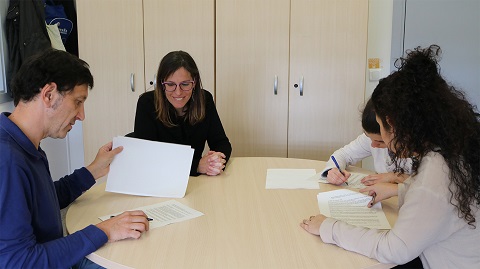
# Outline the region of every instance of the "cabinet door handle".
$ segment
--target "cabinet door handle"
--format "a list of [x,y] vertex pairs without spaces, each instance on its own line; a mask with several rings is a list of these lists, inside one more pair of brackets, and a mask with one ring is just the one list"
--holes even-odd
[[299,88],[300,96],[303,96],[303,91],[304,77],[302,76],[299,83]]
[[130,81],[131,91],[134,92],[135,92],[134,81],[134,73],[131,73]]
[[274,91],[274,95],[277,95],[278,85],[278,77],[279,76],[275,75],[274,80],[274,85],[273,89]]

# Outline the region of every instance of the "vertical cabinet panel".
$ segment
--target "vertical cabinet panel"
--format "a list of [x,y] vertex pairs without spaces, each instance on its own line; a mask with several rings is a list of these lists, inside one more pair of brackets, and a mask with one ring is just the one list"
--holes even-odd
[[[95,157],[99,147],[111,140],[114,136],[123,135],[133,130],[136,102],[139,95],[145,91],[144,74],[143,35],[143,21],[142,0],[83,0],[76,3],[78,16],[79,56],[89,64],[94,78],[94,88],[89,92],[89,96],[85,104],[86,119],[83,124],[83,129],[85,152],[85,163],[89,164]],[[135,91],[131,90],[131,74],[134,74],[134,83]]]
[[[216,59],[217,102],[227,133],[232,141],[235,156],[276,156],[317,159],[326,159],[334,150],[355,138],[361,131],[359,119],[359,106],[364,99],[368,9],[368,0],[314,0],[269,1],[265,0],[250,1],[216,0]],[[278,95],[272,94],[275,75],[278,76]],[[301,87],[304,95],[300,95]]]
[[[360,116],[359,111],[364,99],[365,72],[367,44],[368,0],[292,0],[291,11],[290,70],[290,79],[288,145],[288,157],[326,160],[332,152],[358,136],[361,132]],[[294,83],[299,84],[303,76],[303,96],[300,96],[299,87],[295,88]]]
[[[214,0],[184,0],[180,1],[176,0],[144,0],[145,57],[145,74],[147,83],[153,80],[157,70],[160,61],[164,55],[171,51],[178,50],[182,50],[188,52],[194,59],[200,71],[203,87],[213,93],[214,93],[214,22]],[[148,90],[153,90],[149,85],[147,85]]]
[[[217,107],[225,129],[232,144],[234,156],[287,156],[288,92],[288,69],[289,17],[290,0],[245,0],[241,1],[229,0],[216,0],[216,93]],[[274,93],[275,78],[277,78],[277,94]]]

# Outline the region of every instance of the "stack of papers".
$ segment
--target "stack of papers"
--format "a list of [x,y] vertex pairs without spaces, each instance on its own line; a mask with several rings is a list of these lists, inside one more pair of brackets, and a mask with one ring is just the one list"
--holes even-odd
[[126,137],[115,137],[113,140],[113,148],[123,145],[123,151],[116,155],[110,166],[110,170],[107,178],[106,191],[128,194],[147,196],[178,198],[184,197],[188,182],[194,150],[189,146],[158,142]]
[[392,229],[381,206],[381,203],[377,203],[369,209],[367,206],[371,201],[373,197],[361,193],[346,189],[332,191],[324,192],[317,194],[318,203],[321,214],[335,219],[344,221],[352,225],[378,229]]

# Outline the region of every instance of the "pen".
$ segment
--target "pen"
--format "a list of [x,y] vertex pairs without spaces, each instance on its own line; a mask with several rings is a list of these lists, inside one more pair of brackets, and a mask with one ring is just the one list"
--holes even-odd
[[[339,165],[336,160],[334,156],[332,154],[331,158],[334,163],[335,164],[337,168],[344,177],[345,175],[342,170],[341,170]],[[345,181],[345,184],[348,185],[348,183],[349,182]]]
[[375,201],[376,195],[375,191],[372,195],[372,199],[370,203],[370,204],[372,207]]
[[[153,221],[153,218],[151,218],[147,217],[148,222],[149,221]],[[116,217],[112,215],[112,216],[109,217],[111,218]]]

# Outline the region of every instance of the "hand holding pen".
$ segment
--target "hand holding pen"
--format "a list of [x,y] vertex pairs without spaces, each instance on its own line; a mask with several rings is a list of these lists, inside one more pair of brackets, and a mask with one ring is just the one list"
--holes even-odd
[[335,165],[338,170],[338,172],[335,171],[335,169],[331,169],[329,172],[328,170],[327,179],[330,183],[337,185],[340,185],[344,183],[347,185],[348,185],[348,178],[350,175],[351,174],[346,171],[342,171],[338,163],[333,155],[332,154],[331,158]]
[[112,242],[128,238],[132,238],[136,239],[140,238],[143,233],[149,230],[149,218],[143,211],[139,210],[134,210],[130,211],[126,211],[118,215],[110,217],[110,218],[95,225],[106,234],[109,242]]
[[375,204],[379,202],[394,196],[398,196],[398,184],[392,183],[385,183],[381,182],[374,185],[368,186],[364,188],[359,190],[359,192],[365,193],[365,192],[372,197],[370,201],[367,206],[367,207],[371,207]]

